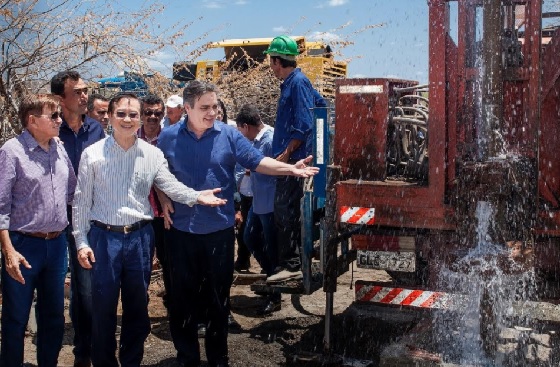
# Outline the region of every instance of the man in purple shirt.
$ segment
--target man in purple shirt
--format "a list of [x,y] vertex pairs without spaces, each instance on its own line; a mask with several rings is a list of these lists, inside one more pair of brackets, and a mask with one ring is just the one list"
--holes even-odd
[[[77,71],[63,71],[56,74],[51,80],[51,92],[58,97],[63,115],[59,135],[65,149],[72,163],[74,173],[77,175],[80,160],[83,150],[94,143],[104,138],[105,134],[102,126],[99,122],[86,115],[88,102],[88,88]],[[74,351],[75,358],[74,367],[87,367],[91,366],[91,288],[90,271],[81,267],[77,259],[77,252],[71,226],[69,226],[66,233],[69,251],[71,279],[70,315],[74,331]],[[71,207],[68,207],[68,217],[72,224]]]
[[24,350],[24,338],[35,289],[37,292],[37,361],[40,366],[56,366],[64,332],[64,283],[67,267],[67,241],[63,233],[68,224],[66,205],[72,202],[76,179],[71,163],[61,143],[54,139],[58,135],[61,119],[57,101],[51,95],[29,96],[21,102],[19,113],[20,120],[24,130],[22,134],[6,142],[0,149],[0,165],[3,171],[0,177],[0,239],[3,257],[1,274],[3,302],[2,306],[0,364],[5,367],[23,366]]

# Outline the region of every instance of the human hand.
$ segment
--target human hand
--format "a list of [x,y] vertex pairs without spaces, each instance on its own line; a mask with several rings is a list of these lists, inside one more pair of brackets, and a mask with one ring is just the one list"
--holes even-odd
[[320,170],[318,167],[308,166],[308,164],[312,162],[313,157],[310,155],[304,159],[300,160],[293,165],[294,168],[292,172],[294,176],[306,178],[309,177],[316,175],[319,171]]
[[164,228],[168,230],[170,229],[173,222],[171,218],[171,214],[174,213],[174,207],[172,202],[165,194],[159,195],[159,193],[158,192],[158,197],[160,200],[160,204],[162,208],[162,212],[164,220]]
[[314,156],[310,155],[309,156],[296,162],[294,165],[296,168],[301,169],[306,168],[312,161],[313,157]]
[[6,270],[10,276],[21,284],[25,284],[25,279],[24,279],[20,269],[20,264],[26,268],[31,270],[31,265],[27,261],[23,255],[21,255],[18,251],[13,250],[8,252],[4,253]]
[[80,249],[77,254],[77,257],[80,264],[83,268],[87,269],[91,269],[92,267],[92,263],[95,263],[95,257],[93,251],[90,247],[87,247]]
[[243,222],[243,218],[239,209],[235,214],[235,225],[236,227],[240,226]]
[[221,192],[221,188],[216,188],[214,189],[204,190],[200,192],[200,195],[198,196],[197,203],[203,205],[214,207],[227,204],[227,200],[214,196],[218,193]]

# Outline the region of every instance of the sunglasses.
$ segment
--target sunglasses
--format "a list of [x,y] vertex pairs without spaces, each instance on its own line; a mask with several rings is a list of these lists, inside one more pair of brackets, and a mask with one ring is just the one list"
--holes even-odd
[[117,111],[116,113],[115,111],[115,116],[120,119],[123,119],[127,117],[128,116],[131,120],[135,120],[139,119],[139,114],[135,112],[127,113],[123,111]]
[[150,110],[147,110],[143,111],[143,113],[144,115],[149,117],[152,116],[158,117],[158,118],[163,116],[163,111],[156,111]]
[[52,113],[51,115],[47,115],[43,114],[35,115],[37,117],[45,117],[49,118],[54,121],[59,120],[57,119],[62,118],[62,112],[57,111],[57,112]]

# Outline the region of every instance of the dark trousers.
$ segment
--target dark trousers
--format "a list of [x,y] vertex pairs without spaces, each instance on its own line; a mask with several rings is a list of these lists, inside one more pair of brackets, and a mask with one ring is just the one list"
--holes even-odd
[[240,209],[242,218],[242,222],[237,229],[237,234],[236,238],[237,242],[237,262],[239,263],[248,262],[250,258],[251,254],[245,242],[244,238],[244,234],[246,226],[249,211],[252,205],[252,197],[240,194],[241,200],[240,205]]
[[244,233],[245,242],[251,252],[261,267],[266,273],[268,277],[273,274],[278,262],[278,249],[276,243],[276,231],[273,212],[264,214],[254,214],[252,206],[247,217],[247,224]]
[[0,364],[4,367],[19,367],[23,365],[24,353],[24,339],[35,291],[37,291],[36,315],[37,329],[37,360],[39,366],[56,367],[64,333],[64,281],[67,271],[67,244],[65,235],[49,240],[25,236],[16,232],[10,232],[10,238],[15,250],[25,257],[31,266],[30,270],[20,265],[20,269],[25,280],[25,284],[19,283],[8,274],[5,267],[5,258],[2,256],[2,267],[1,272],[3,301],[2,299]]
[[92,317],[92,361],[94,366],[105,367],[115,367],[119,365],[115,356],[116,346],[117,307],[120,291],[122,307],[122,314],[121,333],[119,347],[119,360],[121,366],[139,366],[143,357],[144,343],[150,331],[150,322],[148,312],[148,300],[147,291],[150,280],[154,248],[153,244],[154,234],[152,226],[148,225],[128,234],[107,231],[93,226],[88,234],[88,239],[96,260],[92,269],[92,303],[94,311]]
[[235,234],[233,227],[207,234],[195,234],[178,230],[172,227],[169,233],[169,240],[168,244],[172,294],[169,311],[170,319],[170,329],[174,345],[178,353],[178,359],[188,365],[198,365],[200,361],[200,354],[197,330],[197,326],[201,309],[206,313],[202,316],[208,323],[205,339],[206,354],[209,366],[214,366],[220,364],[226,365],[228,361],[228,350],[227,346],[229,306],[228,297],[233,278],[233,265]]
[[288,176],[277,176],[274,206],[274,212],[277,234],[277,239],[279,266],[291,270],[299,270],[301,263],[299,255],[301,252],[301,211],[300,207],[303,194],[303,178]]
[[72,234],[72,227],[68,226],[66,232],[68,241],[69,259],[71,280],[70,299],[69,312],[74,332],[74,337],[73,341],[74,347],[73,352],[77,360],[89,360],[91,357],[91,319],[92,315],[91,294],[91,270],[83,268],[79,263],[77,256],[77,251],[74,237]]
[[163,217],[155,217],[152,223],[154,233],[155,253],[161,267],[165,293],[163,297],[163,304],[167,309],[170,297],[170,279],[166,243],[166,231],[164,227],[164,221]]

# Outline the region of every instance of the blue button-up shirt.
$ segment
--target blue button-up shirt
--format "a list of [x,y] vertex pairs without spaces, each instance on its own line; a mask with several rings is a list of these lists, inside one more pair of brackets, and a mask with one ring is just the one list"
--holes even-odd
[[191,207],[174,202],[173,226],[182,231],[199,234],[207,234],[234,226],[235,217],[234,202],[233,198],[236,191],[235,170],[236,163],[240,163],[244,167],[254,171],[264,157],[236,128],[215,120],[213,127],[204,132],[199,140],[193,132],[189,130],[185,122],[175,124],[163,130],[158,138],[158,146],[163,152],[168,162],[170,170],[180,182],[196,190],[203,190],[215,188],[223,189],[217,196],[227,199],[227,204],[223,206],[213,207],[198,205]]
[[[252,203],[253,207],[253,212],[256,214],[267,214],[274,211],[274,202],[276,181],[276,177],[255,172],[251,172],[250,181],[251,179],[251,189],[253,193],[253,199]],[[274,129],[267,125],[264,126],[266,127],[262,129],[253,141],[253,146],[260,151],[266,156],[271,157],[272,155],[272,142],[274,131]]]
[[290,141],[294,139],[302,141],[300,147],[290,154],[289,161],[296,161],[306,157],[306,141],[310,138],[313,121],[312,109],[314,106],[314,90],[308,78],[303,74],[299,68],[295,68],[281,84],[281,94],[278,103],[276,120],[274,128],[275,130],[272,145],[273,156],[276,157],[285,151]]
[[63,143],[74,169],[75,174],[77,175],[80,160],[83,150],[94,143],[104,138],[105,134],[102,125],[94,119],[84,114],[83,123],[76,134],[69,126],[67,122],[63,119],[59,132],[59,137]]

